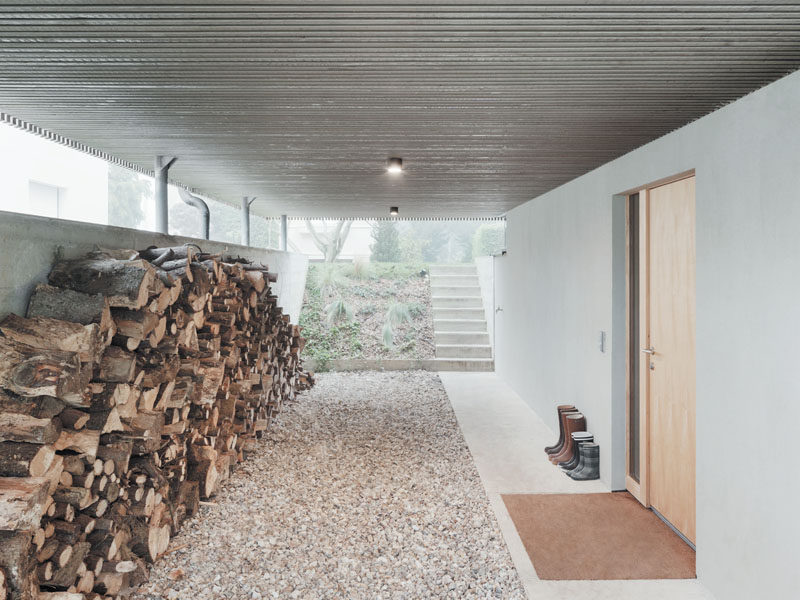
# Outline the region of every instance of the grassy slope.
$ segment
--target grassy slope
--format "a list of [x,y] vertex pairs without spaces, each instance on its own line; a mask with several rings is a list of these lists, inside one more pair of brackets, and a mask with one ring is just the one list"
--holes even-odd
[[[304,357],[316,359],[322,368],[328,360],[359,358],[372,359],[415,358],[434,358],[434,345],[429,281],[427,276],[420,276],[421,271],[428,270],[426,265],[417,264],[370,263],[365,265],[317,263],[310,265],[300,323],[308,343],[304,351]],[[413,321],[396,326],[392,349],[383,344],[383,330],[388,310],[395,302],[407,306]],[[352,320],[340,319],[330,325],[326,319],[326,307],[340,298],[352,312]]]

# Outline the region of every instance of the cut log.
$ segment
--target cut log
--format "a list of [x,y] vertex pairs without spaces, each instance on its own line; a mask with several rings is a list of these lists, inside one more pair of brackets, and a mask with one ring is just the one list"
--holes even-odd
[[39,444],[51,444],[58,438],[61,431],[61,421],[51,419],[42,419],[18,413],[0,413],[0,442],[8,441],[25,442]]
[[78,323],[83,325],[98,324],[102,332],[107,332],[113,325],[108,301],[100,294],[86,294],[42,284],[38,284],[35,289],[28,305],[27,318],[43,317]]
[[51,418],[60,414],[65,409],[66,404],[57,398],[50,396],[38,396],[32,397],[22,396],[13,393],[6,390],[0,389],[0,412],[4,413],[8,412],[15,413],[24,414],[38,418]]
[[0,477],[40,477],[44,475],[54,460],[55,452],[52,446],[25,443],[21,442],[1,442],[0,447]]
[[55,571],[49,584],[56,587],[68,588],[74,584],[78,574],[78,570],[84,559],[89,552],[91,544],[87,542],[78,542],[71,546],[72,550],[68,560]]
[[32,544],[32,533],[28,531],[10,531],[0,530],[0,569],[3,573],[5,584],[8,590],[8,598],[15,600],[36,600],[38,592],[38,585],[34,565],[30,559]]
[[79,410],[75,408],[70,407],[63,410],[59,415],[59,419],[65,428],[77,431],[82,429],[89,420],[90,415],[87,412]]
[[44,513],[47,500],[49,496],[49,483],[45,478],[32,477],[28,478],[16,477],[0,477],[0,530],[34,530],[38,528],[41,518]]
[[98,324],[83,325],[68,321],[46,317],[37,317],[25,318],[11,313],[0,322],[0,331],[11,340],[37,348],[74,352],[78,354],[82,362],[96,362],[99,355],[104,345],[102,333]]
[[154,278],[154,269],[143,260],[115,260],[98,253],[93,256],[72,260],[63,260],[56,263],[48,278],[49,284],[88,294],[102,294],[112,307],[139,309],[147,303],[150,287]]
[[140,341],[145,339],[159,324],[159,316],[147,310],[129,310],[116,308],[112,310],[112,317],[117,327],[117,334]]
[[83,487],[60,487],[54,492],[53,497],[56,502],[61,502],[70,504],[76,509],[81,510],[92,504],[92,498],[91,491]]
[[100,440],[100,432],[91,430],[72,431],[70,430],[63,430],[54,445],[56,450],[72,450],[84,454],[93,458],[96,457]]
[[0,336],[0,386],[19,395],[31,397],[36,396],[54,396],[68,402],[81,399],[84,385],[81,375],[81,364],[78,354],[71,352],[39,349],[4,338]]
[[100,361],[100,378],[107,382],[115,382],[124,383],[132,381],[134,377],[136,365],[136,355],[117,346],[109,346],[105,351]]

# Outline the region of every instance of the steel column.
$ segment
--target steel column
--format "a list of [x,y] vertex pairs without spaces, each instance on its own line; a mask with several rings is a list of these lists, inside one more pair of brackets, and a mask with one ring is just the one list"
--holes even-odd
[[174,157],[166,163],[164,156],[158,155],[155,160],[154,176],[155,192],[155,221],[156,231],[161,233],[168,234],[168,173],[169,169],[175,162],[178,158]]
[[243,196],[241,203],[241,244],[245,246],[250,246],[250,205],[251,201],[247,196]]
[[281,215],[281,250],[287,251],[288,245],[288,230],[287,215]]

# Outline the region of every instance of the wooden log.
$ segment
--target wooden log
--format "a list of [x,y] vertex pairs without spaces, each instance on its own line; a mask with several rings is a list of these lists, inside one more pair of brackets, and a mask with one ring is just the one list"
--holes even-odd
[[46,350],[32,347],[0,336],[0,386],[18,395],[31,397],[36,396],[54,396],[70,403],[76,400],[81,401],[85,383],[81,376],[81,365],[78,353],[55,350]]
[[104,345],[104,339],[99,325],[94,323],[87,325],[41,316],[26,318],[13,314],[8,314],[0,323],[0,330],[7,337],[15,341],[32,347],[51,350],[58,350],[77,353],[82,362],[96,362],[99,355]]
[[60,487],[54,491],[53,497],[56,502],[62,502],[70,504],[76,509],[81,510],[92,504],[92,498],[91,491],[83,487]]
[[130,440],[122,440],[110,441],[105,435],[102,439],[102,444],[98,449],[98,457],[104,460],[112,460],[115,466],[114,472],[120,477],[128,471],[129,463],[133,449],[133,442]]
[[110,306],[135,309],[139,309],[147,303],[150,287],[155,276],[153,268],[144,260],[118,260],[107,258],[100,253],[82,258],[71,260],[63,260],[56,263],[48,278],[49,284],[88,294],[101,294],[107,298]]
[[13,600],[36,600],[38,593],[38,582],[36,578],[34,563],[30,559],[32,544],[32,533],[28,531],[10,531],[0,530],[0,569],[3,573],[5,584],[8,590],[8,597]]
[[35,288],[28,305],[27,317],[45,317],[78,323],[83,325],[98,324],[102,332],[108,332],[113,326],[108,300],[100,294],[85,294],[71,290],[67,290],[39,283]]
[[136,366],[136,354],[128,352],[117,346],[108,346],[100,360],[100,378],[106,382],[119,383],[131,382],[134,378]]
[[52,419],[42,419],[27,415],[16,413],[0,413],[0,442],[8,441],[25,442],[37,444],[51,444],[58,438],[61,431],[61,421]]
[[49,496],[49,483],[45,478],[31,477],[27,478],[19,477],[0,477],[0,530],[20,530],[31,531],[37,529],[45,510],[46,502]]
[[55,449],[51,446],[19,442],[1,442],[0,447],[0,477],[40,477],[44,475],[54,460]]
[[59,451],[64,450],[72,450],[84,454],[93,458],[96,457],[100,440],[100,431],[84,430],[79,431],[63,430],[54,445],[54,448]]
[[90,416],[89,413],[75,408],[70,407],[63,410],[59,415],[59,419],[64,427],[65,428],[77,431],[82,429],[89,420]]
[[65,409],[66,405],[63,401],[51,396],[38,396],[30,397],[18,395],[6,390],[0,389],[0,413],[10,412],[29,415],[38,418],[51,418],[60,414]]
[[131,310],[116,308],[112,310],[112,316],[117,328],[117,334],[140,341],[145,339],[159,324],[159,316],[147,310]]
[[91,412],[89,421],[87,423],[87,429],[98,431],[102,434],[109,433],[115,431],[123,431],[124,428],[120,419],[118,408],[115,406],[109,409],[104,409]]
[[91,544],[87,542],[76,542],[71,547],[72,551],[67,561],[60,565],[60,568],[54,572],[49,584],[54,586],[67,588],[72,586],[77,578],[78,570],[84,559],[89,552]]

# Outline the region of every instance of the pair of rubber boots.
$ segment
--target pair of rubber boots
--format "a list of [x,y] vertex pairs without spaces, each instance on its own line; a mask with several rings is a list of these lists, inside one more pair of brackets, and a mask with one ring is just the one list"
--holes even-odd
[[599,446],[593,442],[593,435],[586,431],[586,421],[584,416],[571,405],[561,405],[557,407],[559,420],[559,439],[556,445],[544,448],[551,462],[562,467],[569,476],[577,480],[599,479]]

